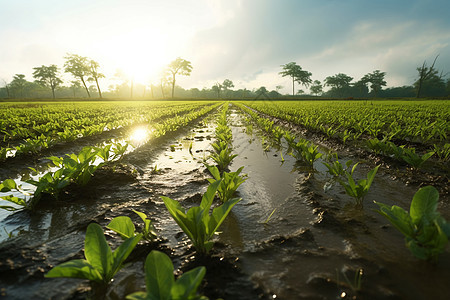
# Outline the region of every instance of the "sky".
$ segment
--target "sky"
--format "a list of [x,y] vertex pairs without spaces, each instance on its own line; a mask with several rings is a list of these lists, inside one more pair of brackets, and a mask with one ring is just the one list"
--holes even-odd
[[[162,68],[178,57],[189,60],[194,68],[190,76],[177,76],[177,84],[186,89],[208,87],[227,78],[232,80],[236,88],[252,89],[264,86],[270,90],[283,85],[282,93],[290,93],[292,87],[289,78],[280,76],[281,65],[294,61],[312,74],[312,79],[322,81],[328,76],[343,72],[357,80],[376,69],[386,72],[387,87],[410,85],[418,78],[416,68],[426,60],[429,65],[439,55],[436,66],[445,73],[450,72],[450,1],[446,0],[199,0],[129,0],[125,1],[113,0],[0,0],[0,86],[12,80],[13,74],[25,74],[27,80],[32,81],[33,67],[55,64],[62,70],[67,53],[72,53],[88,57],[97,61],[106,77],[100,84],[106,90],[118,72],[143,84],[158,83]],[[65,73],[64,78],[68,82],[74,79]]]

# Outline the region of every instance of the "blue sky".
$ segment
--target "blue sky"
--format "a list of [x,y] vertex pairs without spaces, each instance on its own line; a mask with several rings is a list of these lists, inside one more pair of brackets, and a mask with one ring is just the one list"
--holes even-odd
[[[271,90],[281,84],[287,94],[290,90],[290,80],[279,76],[280,65],[293,61],[312,73],[312,79],[322,81],[325,77],[343,72],[359,80],[363,75],[378,69],[385,72],[388,86],[410,85],[416,78],[416,68],[426,60],[430,63],[440,53],[436,66],[445,73],[450,71],[450,0],[375,1],[358,0],[271,0],[222,0],[110,1],[90,0],[68,1],[42,0],[38,1],[0,0],[0,78],[10,82],[14,74],[25,74],[31,82],[32,67],[53,64],[63,67],[65,53],[74,53],[89,57],[100,62],[103,72],[111,79],[119,68],[128,76],[146,83],[157,80],[161,69],[177,56],[191,61],[194,68],[191,77],[180,77],[177,83],[185,88],[210,86],[227,78],[232,80],[237,88],[246,87],[250,89],[265,86]],[[102,84],[105,89],[111,83],[105,79]]]

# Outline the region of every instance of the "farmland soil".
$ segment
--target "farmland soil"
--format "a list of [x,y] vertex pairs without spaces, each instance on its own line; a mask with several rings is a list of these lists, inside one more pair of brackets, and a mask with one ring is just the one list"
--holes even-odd
[[[362,209],[358,209],[340,187],[335,185],[325,193],[323,187],[327,180],[321,160],[315,163],[316,172],[310,173],[283,150],[274,147],[263,150],[262,135],[257,130],[252,134],[246,133],[246,125],[239,111],[232,109],[228,121],[233,133],[233,150],[237,155],[230,168],[233,172],[243,165],[248,178],[237,191],[243,200],[236,205],[220,229],[220,233],[210,258],[197,257],[186,236],[171,218],[159,196],[163,195],[179,201],[186,208],[199,204],[208,184],[206,179],[210,177],[203,163],[211,150],[210,145],[214,138],[214,125],[211,120],[203,121],[140,147],[115,166],[103,169],[95,174],[88,187],[72,189],[59,201],[47,201],[36,213],[16,212],[0,222],[0,227],[4,227],[15,236],[0,243],[0,295],[7,299],[83,299],[90,298],[123,299],[129,293],[145,289],[143,266],[146,255],[154,248],[171,256],[178,274],[200,265],[206,266],[207,272],[200,290],[211,299],[351,299],[445,299],[449,296],[450,261],[449,248],[440,258],[439,264],[435,265],[415,259],[404,245],[403,237],[388,222],[375,212],[374,200],[407,208],[417,188],[392,179],[390,173],[380,169]],[[140,219],[131,209],[146,213],[155,224],[159,237],[155,242],[141,242],[128,259],[128,265],[118,272],[110,286],[105,290],[91,286],[86,280],[70,279],[46,279],[42,276],[53,266],[72,259],[83,258],[84,233],[89,222],[97,222],[104,228],[112,218],[122,215],[129,216],[139,226]],[[449,198],[445,195],[441,199],[439,209],[446,219],[450,219]],[[106,229],[106,238],[114,250],[121,243],[120,238]],[[371,168],[362,164],[357,170],[359,177]],[[362,272],[362,281],[354,280],[357,273]],[[342,159],[352,159],[351,155]]]

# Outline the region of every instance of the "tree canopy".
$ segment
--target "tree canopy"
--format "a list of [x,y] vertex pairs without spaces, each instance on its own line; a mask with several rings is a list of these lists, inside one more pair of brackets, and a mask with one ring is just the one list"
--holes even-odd
[[33,73],[33,77],[37,79],[36,82],[45,87],[51,88],[52,92],[53,99],[55,99],[55,88],[64,82],[58,77],[58,68],[56,65],[52,64],[53,65],[47,66],[42,65],[41,67],[36,67],[32,69],[36,70]]
[[167,69],[168,73],[172,76],[172,98],[174,98],[174,91],[175,87],[176,77],[177,74],[185,76],[189,76],[192,71],[193,68],[190,62],[179,57],[173,61],[168,65]]
[[296,82],[305,86],[306,88],[312,81],[310,77],[313,75],[308,71],[304,70],[298,65],[294,62],[291,62],[281,66],[284,70],[278,73],[284,77],[289,76],[292,80],[292,91],[293,97],[295,94],[295,86],[294,88],[295,82]]

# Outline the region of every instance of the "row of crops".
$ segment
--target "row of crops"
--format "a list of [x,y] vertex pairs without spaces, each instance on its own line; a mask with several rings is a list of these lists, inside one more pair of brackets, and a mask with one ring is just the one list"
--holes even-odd
[[[6,109],[13,118],[1,117],[3,165],[21,159],[42,158],[42,152],[56,145],[71,145],[89,136],[98,136],[99,144],[82,148],[79,152],[45,158],[46,170],[42,171],[32,168],[33,178],[3,178],[0,187],[1,208],[12,211],[25,209],[33,213],[39,210],[41,199],[58,199],[67,189],[85,186],[102,166],[114,165],[139,146],[131,144],[129,130],[139,125],[145,136],[141,145],[190,125],[194,121],[209,114],[222,105],[217,119],[211,153],[203,160],[208,172],[208,186],[199,204],[186,209],[179,201],[161,195],[167,211],[189,239],[199,257],[208,256],[214,245],[214,237],[229,213],[243,199],[236,197],[236,191],[248,178],[243,173],[244,166],[233,166],[234,173],[228,168],[237,155],[233,150],[233,138],[228,119],[229,103],[211,102],[154,102],[156,103],[125,104],[62,104],[32,107],[9,105]],[[370,104],[359,102],[261,102],[233,102],[245,118],[249,132],[254,124],[271,142],[270,146],[279,149],[283,161],[283,154],[293,156],[302,167],[300,171],[314,176],[319,162],[323,165],[330,179],[324,189],[336,184],[355,201],[355,207],[362,209],[365,197],[377,175],[380,164],[363,174],[358,169],[359,163],[341,159],[332,151],[325,151],[309,139],[299,133],[298,128],[314,133],[350,148],[357,147],[385,158],[397,160],[411,167],[416,171],[430,164],[440,170],[446,170],[450,155],[450,148],[447,137],[449,113],[445,102],[423,102],[411,103],[395,102]],[[88,225],[85,237],[84,252],[85,259],[77,259],[60,264],[46,273],[45,277],[66,277],[87,279],[103,286],[107,286],[139,243],[153,243],[159,234],[145,212],[134,211],[143,222],[135,225],[128,216],[115,217],[105,228],[116,233],[124,241],[113,251],[109,246],[102,227],[94,222]],[[417,258],[436,262],[445,250],[450,236],[450,226],[437,211],[439,193],[433,186],[427,186],[418,190],[411,202],[411,210],[408,212],[397,206],[389,206],[377,201],[379,213],[388,219],[405,237],[406,245]],[[197,267],[174,279],[174,266],[169,256],[153,249],[148,255],[144,266],[146,291],[129,294],[126,299],[208,299],[196,293],[207,270],[203,267]],[[113,130],[123,130],[119,139],[102,141],[102,135]],[[24,190],[23,186],[33,186]]]
[[369,104],[363,101],[353,102],[337,102],[327,101],[303,102],[281,101],[277,102],[259,101],[248,103],[248,107],[263,113],[301,126],[307,130],[323,134],[326,138],[333,139],[345,144],[349,144],[365,148],[375,153],[385,155],[407,163],[413,167],[418,168],[433,155],[441,162],[445,163],[450,160],[450,144],[447,139],[450,132],[450,114],[447,101],[418,102],[392,101],[378,101]]
[[60,104],[40,105],[36,107],[32,107],[13,105],[5,106],[0,113],[0,162],[17,155],[19,156],[36,154],[57,144],[75,141],[80,138],[98,135],[108,131],[132,126],[138,124],[150,124],[181,115],[204,106],[205,102],[160,102],[125,104],[127,103],[94,103]]

